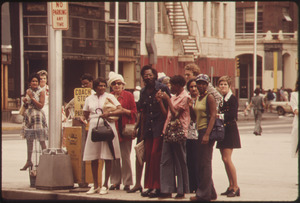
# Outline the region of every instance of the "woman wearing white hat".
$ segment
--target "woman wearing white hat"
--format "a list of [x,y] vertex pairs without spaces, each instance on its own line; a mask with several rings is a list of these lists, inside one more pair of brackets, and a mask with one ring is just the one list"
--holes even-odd
[[114,160],[112,164],[112,169],[110,178],[112,184],[110,190],[120,189],[121,179],[123,180],[124,190],[130,190],[130,185],[133,185],[132,175],[130,155],[132,146],[132,138],[127,138],[122,135],[122,131],[126,124],[135,124],[137,110],[136,105],[133,94],[130,92],[123,89],[126,84],[122,75],[118,74],[114,72],[110,72],[109,75],[108,84],[112,89],[112,93],[117,99],[120,103],[123,109],[123,114],[116,123],[116,125],[119,137],[122,165],[120,159]]

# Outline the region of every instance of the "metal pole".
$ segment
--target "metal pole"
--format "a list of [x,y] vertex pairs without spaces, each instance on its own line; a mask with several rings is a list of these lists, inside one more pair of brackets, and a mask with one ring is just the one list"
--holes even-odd
[[64,189],[73,188],[74,184],[73,174],[70,156],[63,151],[60,146],[61,128],[62,87],[62,30],[54,30],[52,26],[51,3],[53,2],[47,2],[48,22],[48,57],[49,91],[50,92],[49,101],[49,149],[44,150],[40,158],[35,185],[37,189]]
[[[20,91],[21,95],[23,95],[25,94],[25,90],[24,79],[25,78],[24,71],[24,44],[23,27],[23,7],[22,9],[23,2],[20,2],[19,5],[19,23],[20,41],[20,84],[21,82],[20,86],[21,90]],[[21,101],[22,103],[22,100]]]
[[119,2],[115,2],[115,47],[114,51],[115,50],[114,67],[115,67],[114,69],[117,74],[118,72],[118,61],[119,55],[118,57],[119,51],[119,29],[118,25],[119,17]]
[[254,12],[255,12],[254,19],[255,17],[254,22],[254,42],[253,59],[253,92],[256,88],[257,83],[256,85],[257,80],[256,82],[257,66],[257,55],[256,51],[257,47],[257,6],[258,2],[257,1],[253,2],[255,3],[255,7]]
[[61,30],[54,30],[52,26],[52,19],[50,15],[51,11],[51,7],[49,2],[48,7],[49,10],[48,15],[48,58],[49,90],[50,91],[49,102],[49,148],[60,148],[61,126],[61,117],[62,95],[62,37]]

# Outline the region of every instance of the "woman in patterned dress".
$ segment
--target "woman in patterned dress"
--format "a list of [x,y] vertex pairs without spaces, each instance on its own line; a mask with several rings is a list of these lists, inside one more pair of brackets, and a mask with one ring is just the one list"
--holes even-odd
[[25,109],[22,133],[27,142],[27,161],[23,168],[19,170],[25,170],[29,167],[34,166],[31,160],[32,156],[33,144],[34,139],[39,140],[42,150],[46,149],[46,145],[45,141],[47,138],[48,128],[44,111],[42,109],[44,105],[45,101],[45,93],[39,86],[40,81],[40,77],[38,73],[33,73],[29,78],[28,83],[29,81],[29,88],[26,92],[26,96],[23,99],[24,105],[28,107]]

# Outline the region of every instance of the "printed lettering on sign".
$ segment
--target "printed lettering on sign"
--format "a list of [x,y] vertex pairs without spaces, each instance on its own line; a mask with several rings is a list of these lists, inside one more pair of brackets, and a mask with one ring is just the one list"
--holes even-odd
[[90,94],[91,96],[91,88],[75,88],[74,91],[74,107],[75,117],[78,117],[83,116],[83,109],[82,111],[85,101],[85,100]]
[[51,3],[52,13],[51,11],[52,19],[52,25],[53,29],[58,30],[68,30],[69,28],[69,14],[68,3],[66,2],[53,2]]

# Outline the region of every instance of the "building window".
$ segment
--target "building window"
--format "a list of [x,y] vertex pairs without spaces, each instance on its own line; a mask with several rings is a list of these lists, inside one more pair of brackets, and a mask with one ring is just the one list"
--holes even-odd
[[227,23],[226,19],[227,15],[227,4],[224,4],[223,7],[223,38],[226,38],[227,36],[227,32],[226,31],[227,27]]
[[132,20],[135,21],[139,21],[140,19],[140,9],[139,5],[141,5],[137,2],[133,2],[132,5]]
[[47,18],[43,16],[38,16],[36,17],[28,17],[27,19],[28,25],[27,23],[28,29],[28,44],[31,45],[47,45]]
[[203,2],[203,36],[206,36],[206,13],[207,3],[205,2]]
[[211,3],[211,23],[212,21],[211,28],[211,35],[214,37],[218,37],[219,29],[218,24],[219,26],[219,3]]
[[158,28],[158,32],[163,33],[167,33],[167,26],[166,28],[167,22],[167,15],[165,11],[164,2],[158,2],[157,7],[157,16],[158,24],[157,22]]
[[[128,17],[128,2],[119,2],[119,20],[129,20]],[[110,5],[110,19],[115,19],[115,2],[111,2]]]
[[[133,22],[131,21],[139,22],[140,20],[140,4],[137,2],[119,2],[119,20]],[[115,19],[115,2],[111,2],[110,5],[110,18],[111,20]]]
[[[236,33],[254,33],[254,21],[255,19],[254,8],[244,8],[246,9],[241,8],[237,8],[236,11]],[[257,19],[257,31],[258,33],[262,33],[263,31],[263,18],[262,9],[260,8],[258,8]]]
[[289,9],[287,8],[282,8],[283,19],[282,24],[282,29],[283,33],[287,33],[291,32],[290,27],[290,23],[292,20],[289,14]]

